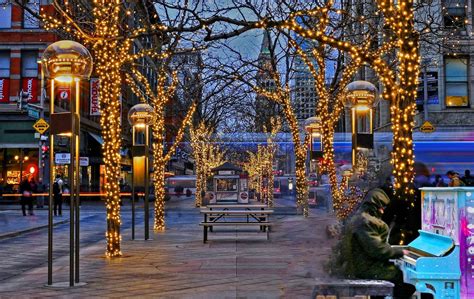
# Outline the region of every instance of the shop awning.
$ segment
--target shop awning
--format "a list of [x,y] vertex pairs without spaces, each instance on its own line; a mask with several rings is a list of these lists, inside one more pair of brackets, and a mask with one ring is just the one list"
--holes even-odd
[[88,132],[91,137],[95,140],[101,145],[102,145],[104,141],[103,140],[101,136],[90,132]]
[[0,143],[0,148],[11,148],[16,149],[20,148],[29,149],[38,149],[39,147],[38,143]]

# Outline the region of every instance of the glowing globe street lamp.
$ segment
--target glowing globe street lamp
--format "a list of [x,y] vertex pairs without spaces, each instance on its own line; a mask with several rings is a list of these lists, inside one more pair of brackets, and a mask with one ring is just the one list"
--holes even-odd
[[131,108],[128,114],[128,120],[132,128],[132,154],[133,160],[132,199],[132,240],[135,240],[135,188],[144,189],[144,239],[149,240],[149,138],[149,127],[155,119],[153,110],[153,106],[143,103],[135,105]]
[[[306,132],[310,135],[310,154],[309,156],[310,162],[309,166],[310,172],[317,172],[317,159],[322,157],[323,153],[322,148],[321,121],[320,117],[311,117],[306,119],[304,124]],[[314,144],[315,140],[320,143],[319,149],[314,149]]]
[[[371,149],[373,148],[373,108],[376,98],[377,89],[373,84],[367,81],[354,81],[346,86],[346,91],[347,95],[344,99],[344,106],[351,109],[352,135],[352,163],[353,171],[357,166],[357,155],[358,149],[364,148]],[[367,116],[368,118],[368,126],[367,123]]]
[[[70,138],[69,170],[70,196],[70,273],[69,286],[79,285],[79,231],[80,227],[79,216],[79,196],[80,190],[79,173],[80,125],[80,80],[89,80],[92,70],[92,56],[84,46],[76,42],[68,40],[62,40],[49,45],[44,52],[41,60],[43,73],[50,79],[50,166],[49,220],[48,225],[48,286],[52,286],[52,259],[53,241],[52,237],[53,213],[54,155],[54,135],[66,136]],[[70,91],[70,112],[55,113],[55,86],[58,82],[67,85]],[[59,282],[58,286],[64,286]]]

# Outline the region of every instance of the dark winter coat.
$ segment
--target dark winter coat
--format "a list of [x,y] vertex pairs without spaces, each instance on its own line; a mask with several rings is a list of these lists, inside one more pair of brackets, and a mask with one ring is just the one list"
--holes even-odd
[[338,261],[335,266],[338,267],[334,272],[350,278],[375,279],[380,279],[393,281],[400,279],[400,271],[388,260],[403,256],[402,249],[392,247],[387,243],[387,239],[389,231],[387,224],[381,220],[382,213],[378,210],[387,206],[389,202],[387,194],[381,189],[372,189],[366,196],[362,204],[356,213],[345,225],[341,242],[338,247],[339,253]]
[[31,200],[31,196],[29,197],[22,196],[25,191],[27,191],[31,193],[33,192],[31,185],[28,181],[29,180],[23,180],[19,186],[19,192],[21,195],[21,200],[26,201]]

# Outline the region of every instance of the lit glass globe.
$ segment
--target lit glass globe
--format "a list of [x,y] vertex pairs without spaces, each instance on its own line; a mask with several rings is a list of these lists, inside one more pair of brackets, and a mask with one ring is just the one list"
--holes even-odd
[[321,130],[321,121],[320,117],[314,116],[316,117],[311,117],[305,120],[304,124],[306,131],[310,132],[311,133],[319,133]]
[[368,109],[374,106],[374,104],[376,97],[377,90],[375,86],[371,83],[367,81],[356,81],[352,82],[346,86],[347,96],[343,99],[344,103],[343,103],[345,107],[350,108],[354,107],[364,109]]
[[148,104],[144,103],[134,105],[130,110],[128,114],[128,120],[131,126],[138,127],[138,128],[143,127],[147,125],[151,125],[154,120],[154,114],[153,107]]
[[44,52],[41,60],[44,67],[44,71],[46,76],[62,82],[71,82],[74,78],[85,79],[89,79],[92,72],[93,60],[91,55],[87,48],[77,42],[69,40],[61,40],[48,46]]

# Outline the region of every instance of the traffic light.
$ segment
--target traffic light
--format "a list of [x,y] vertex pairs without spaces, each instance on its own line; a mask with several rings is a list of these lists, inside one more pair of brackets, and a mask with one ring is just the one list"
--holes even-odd
[[28,102],[29,97],[30,97],[29,93],[25,92],[23,89],[19,91],[17,106],[19,110],[23,110],[22,109]]
[[41,155],[42,167],[46,166],[45,165],[45,162],[47,158],[48,154],[49,148],[47,145],[43,144],[42,143],[41,150]]

